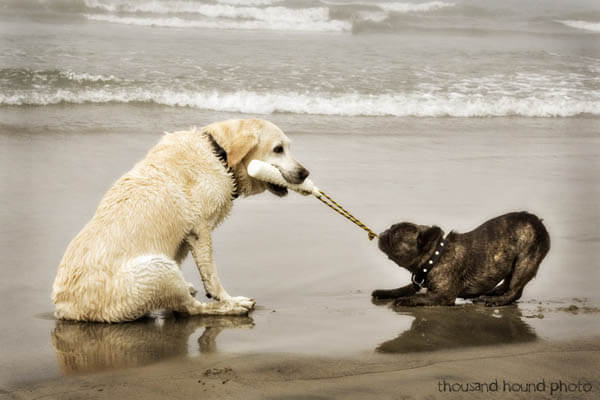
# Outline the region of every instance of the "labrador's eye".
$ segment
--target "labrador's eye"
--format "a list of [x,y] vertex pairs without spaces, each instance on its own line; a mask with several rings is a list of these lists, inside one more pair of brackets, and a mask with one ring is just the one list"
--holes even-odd
[[282,146],[281,145],[279,145],[277,146],[273,149],[274,154],[275,153],[283,153],[284,150]]

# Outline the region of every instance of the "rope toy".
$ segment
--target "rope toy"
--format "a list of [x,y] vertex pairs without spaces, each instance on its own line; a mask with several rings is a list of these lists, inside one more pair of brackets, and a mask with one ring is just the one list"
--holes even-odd
[[316,187],[310,179],[305,179],[303,183],[299,184],[292,184],[286,181],[281,174],[278,168],[268,163],[258,160],[252,160],[249,164],[247,169],[250,176],[256,179],[288,188],[297,192],[303,195],[312,195],[332,209],[352,222],[367,232],[369,240],[373,239],[378,236],[369,228],[338,203],[325,193]]

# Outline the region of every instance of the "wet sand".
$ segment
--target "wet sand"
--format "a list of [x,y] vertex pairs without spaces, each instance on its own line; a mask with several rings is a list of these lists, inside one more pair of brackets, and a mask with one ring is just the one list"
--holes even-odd
[[569,343],[557,343],[537,342],[526,345],[510,345],[408,354],[402,357],[392,357],[369,353],[356,357],[343,357],[311,356],[281,353],[239,354],[204,354],[200,357],[184,359],[123,370],[66,376],[62,378],[29,384],[10,394],[15,398],[23,399],[46,398],[77,399],[124,398],[138,399],[193,398],[226,399],[318,399],[341,398],[357,399],[372,398],[408,399],[419,398],[437,399],[448,398],[509,398],[514,399],[559,398],[596,399],[599,381],[597,370],[599,344],[597,340],[579,340]]
[[[499,398],[596,398],[599,387],[598,252],[600,248],[600,205],[596,173],[600,168],[597,118],[557,119],[352,119],[310,118],[304,122],[283,116],[270,117],[291,135],[295,155],[311,170],[313,180],[377,232],[401,220],[440,225],[445,230],[468,231],[495,214],[526,209],[543,217],[552,238],[552,248],[518,305],[493,309],[468,304],[450,308],[392,310],[389,306],[370,303],[372,289],[394,287],[408,282],[409,274],[390,263],[363,232],[313,199],[290,194],[285,200],[266,195],[237,200],[231,217],[213,233],[217,264],[223,283],[231,294],[255,297],[260,307],[247,318],[178,318],[168,315],[121,325],[88,324],[54,321],[49,296],[56,267],[68,242],[91,216],[104,191],[157,141],[165,126],[183,129],[182,122],[224,119],[226,115],[191,116],[192,110],[150,115],[132,106],[98,109],[81,105],[77,112],[48,108],[55,116],[34,116],[28,121],[5,110],[0,128],[1,184],[0,231],[2,322],[0,377],[0,397],[25,398],[285,398],[481,398],[481,392],[439,392],[439,380],[455,383],[506,381],[511,383],[568,382],[592,383],[593,393],[522,393],[493,393]],[[96,130],[84,125],[85,114],[101,112],[114,115],[115,129]],[[187,260],[183,274],[200,289],[201,282],[191,260]],[[140,125],[120,123],[120,114]]]

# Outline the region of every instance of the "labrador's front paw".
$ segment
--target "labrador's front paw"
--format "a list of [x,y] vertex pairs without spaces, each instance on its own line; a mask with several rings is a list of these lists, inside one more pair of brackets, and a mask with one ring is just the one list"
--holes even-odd
[[218,306],[213,314],[218,315],[240,315],[244,316],[248,315],[249,310],[245,307],[236,303],[227,301],[227,302],[212,303],[214,304],[218,304]]
[[241,296],[236,296],[238,297],[232,297],[227,300],[227,301],[232,302],[248,310],[250,310],[254,309],[256,303],[254,299]]

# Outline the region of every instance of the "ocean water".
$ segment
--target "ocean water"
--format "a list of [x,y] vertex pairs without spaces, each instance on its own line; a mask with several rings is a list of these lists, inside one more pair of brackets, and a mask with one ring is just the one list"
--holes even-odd
[[[476,0],[399,2],[395,1],[337,0],[174,0],[6,0],[0,3],[0,112],[20,107],[80,104],[130,103],[141,107],[150,105],[262,116],[274,114],[295,115],[426,117],[483,117],[494,116],[567,117],[600,114],[600,2],[593,0],[555,1],[504,1]],[[88,122],[102,126],[104,117]]]

